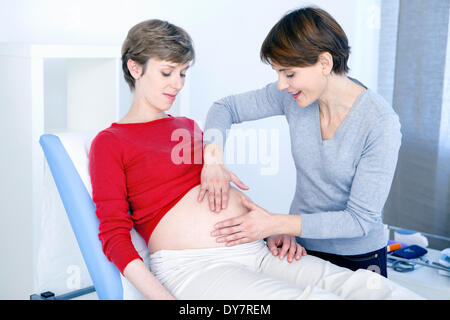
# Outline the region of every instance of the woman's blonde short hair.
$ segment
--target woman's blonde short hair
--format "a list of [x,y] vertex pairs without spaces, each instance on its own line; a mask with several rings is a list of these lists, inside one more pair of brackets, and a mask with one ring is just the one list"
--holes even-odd
[[128,60],[131,59],[143,66],[142,75],[145,73],[147,61],[151,58],[155,58],[176,63],[184,64],[195,60],[195,54],[192,40],[188,33],[183,29],[168,22],[156,19],[151,19],[140,23],[131,28],[123,44],[121,53],[122,57],[122,66],[124,77],[130,88],[133,91],[135,87],[135,80],[130,73],[127,64]]

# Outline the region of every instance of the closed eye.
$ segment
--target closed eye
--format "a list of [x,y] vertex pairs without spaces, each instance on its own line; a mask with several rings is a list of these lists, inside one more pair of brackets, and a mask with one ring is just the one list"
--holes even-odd
[[[162,74],[164,77],[168,77],[171,76],[171,73],[166,73],[162,72]],[[184,77],[182,78],[186,77],[186,74],[180,73],[180,77]]]

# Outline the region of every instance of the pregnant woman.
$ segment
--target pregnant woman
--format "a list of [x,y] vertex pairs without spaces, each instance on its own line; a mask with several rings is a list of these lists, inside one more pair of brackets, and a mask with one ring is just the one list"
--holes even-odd
[[[190,37],[184,30],[165,21],[149,20],[132,27],[122,47],[122,64],[125,78],[133,92],[133,101],[129,112],[119,121],[98,133],[92,143],[89,155],[89,168],[97,217],[100,221],[99,235],[105,255],[134,286],[148,299],[373,299],[418,298],[415,294],[370,271],[353,272],[312,256],[306,255],[299,244],[297,260],[290,264],[273,256],[263,241],[259,240],[231,247],[215,241],[211,234],[215,224],[222,219],[241,216],[249,211],[244,203],[251,203],[236,189],[230,188],[228,206],[219,214],[211,211],[207,201],[197,202],[200,186],[200,176],[203,164],[202,145],[202,132],[193,120],[183,117],[173,117],[167,113],[183,86],[187,70],[194,59],[194,51]],[[130,231],[133,227],[145,239],[151,253],[149,270],[136,251],[131,240]]]

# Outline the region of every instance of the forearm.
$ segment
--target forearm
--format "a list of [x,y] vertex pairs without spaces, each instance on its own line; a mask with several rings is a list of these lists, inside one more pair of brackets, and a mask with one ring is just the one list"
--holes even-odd
[[208,112],[204,128],[204,145],[212,142],[223,147],[225,147],[227,131],[231,128],[232,124],[237,124],[246,121],[250,121],[284,114],[284,103],[285,99],[293,99],[284,91],[278,90],[277,82],[273,82],[260,89],[225,97],[217,101],[213,104]]
[[135,287],[138,291],[142,293],[147,299],[152,300],[173,300],[175,299],[165,287],[160,284],[160,283],[145,265],[143,261],[139,259],[135,259],[129,263],[125,268],[123,274]]
[[273,220],[273,230],[272,235],[278,234],[282,234],[296,236],[301,236],[302,232],[302,220],[300,215],[282,214],[272,214]]
[[349,208],[339,211],[332,211],[318,212],[310,214],[301,214],[304,225],[302,238],[319,239],[342,238],[357,238],[365,236],[369,233],[372,228],[382,223],[381,217],[381,213],[350,210]]

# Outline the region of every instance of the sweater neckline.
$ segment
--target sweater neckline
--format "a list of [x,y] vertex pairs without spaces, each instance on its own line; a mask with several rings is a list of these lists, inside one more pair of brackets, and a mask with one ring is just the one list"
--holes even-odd
[[325,145],[330,144],[334,141],[338,140],[340,135],[342,131],[344,131],[349,122],[351,122],[353,117],[355,113],[357,113],[360,106],[365,98],[369,93],[370,88],[366,88],[366,89],[362,91],[353,104],[352,107],[346,116],[341,124],[340,124],[332,138],[324,140],[322,136],[320,121],[320,112],[318,104],[316,100],[316,117],[318,126],[319,138],[321,145]]
[[116,127],[136,127],[152,125],[157,123],[173,119],[175,118],[172,115],[168,114],[167,113],[167,117],[165,117],[158,119],[152,120],[147,122],[129,123],[119,123],[115,122],[111,124],[111,126]]

